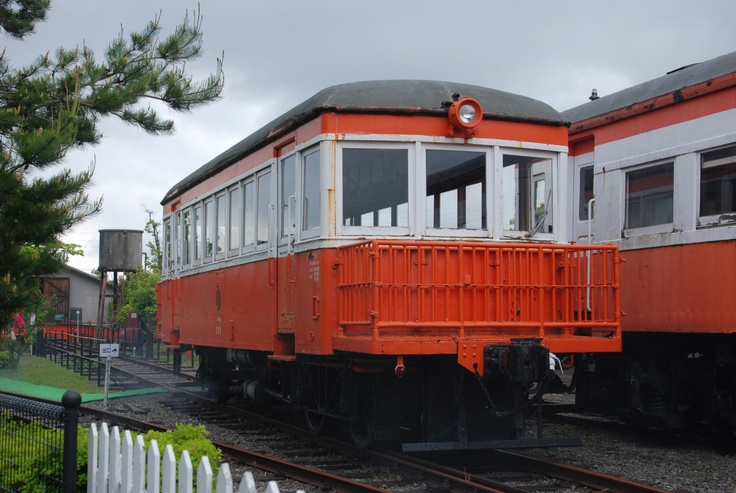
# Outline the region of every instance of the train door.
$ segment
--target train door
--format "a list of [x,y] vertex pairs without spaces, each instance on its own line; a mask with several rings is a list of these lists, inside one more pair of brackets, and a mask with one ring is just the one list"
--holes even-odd
[[277,183],[277,249],[276,253],[277,283],[277,332],[285,342],[293,338],[295,327],[295,297],[296,269],[294,253],[294,247],[296,228],[296,154],[291,154],[285,157],[279,157],[277,165],[278,178]]

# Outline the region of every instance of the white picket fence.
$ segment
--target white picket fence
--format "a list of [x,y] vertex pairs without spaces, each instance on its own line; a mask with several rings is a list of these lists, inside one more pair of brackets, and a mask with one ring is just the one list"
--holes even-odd
[[[139,434],[134,441],[130,432],[125,430],[122,435],[116,425],[110,432],[106,423],[102,423],[100,433],[95,423],[91,423],[88,444],[88,476],[87,493],[192,493],[193,489],[194,471],[188,450],[184,451],[179,460],[178,482],[176,476],[176,458],[171,444],[166,447],[162,458],[156,440],[152,440],[146,453],[143,437]],[[196,493],[213,493],[213,473],[208,457],[202,457],[196,473]],[[216,479],[215,493],[233,493],[234,484],[228,464],[222,463]],[[258,493],[252,473],[246,471],[240,482],[238,493]],[[274,481],[270,481],[263,493],[279,493],[278,485]]]

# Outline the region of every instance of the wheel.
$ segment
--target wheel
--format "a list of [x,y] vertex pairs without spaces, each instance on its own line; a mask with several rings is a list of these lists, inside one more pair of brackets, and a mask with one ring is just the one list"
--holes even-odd
[[304,410],[304,419],[307,430],[311,433],[316,435],[321,433],[324,428],[325,423],[326,419],[324,415],[310,410]]
[[374,432],[372,420],[361,417],[361,419],[349,422],[349,430],[351,438],[355,446],[360,449],[365,449],[372,445],[374,441]]
[[223,404],[227,402],[229,398],[229,389],[223,384],[219,382],[211,381],[208,388],[208,393],[210,400],[218,404]]

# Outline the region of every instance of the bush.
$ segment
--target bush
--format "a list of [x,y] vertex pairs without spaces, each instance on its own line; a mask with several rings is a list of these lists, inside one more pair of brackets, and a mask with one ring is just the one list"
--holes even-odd
[[[0,461],[0,476],[14,479],[10,490],[25,493],[48,491],[58,488],[58,484],[51,484],[48,478],[61,478],[63,474],[63,464],[58,456],[59,452],[46,446],[43,441],[48,439],[49,430],[44,429],[37,423],[26,423],[15,419],[6,412],[0,415],[0,428],[7,437],[14,437],[19,443],[9,445],[3,453],[5,460]],[[147,448],[152,438],[156,440],[161,451],[165,449],[166,445],[171,444],[178,460],[183,450],[188,450],[195,469],[202,456],[207,456],[213,469],[213,474],[217,475],[216,466],[222,459],[222,451],[206,438],[208,432],[203,425],[178,424],[174,431],[164,432],[151,431],[143,436]],[[86,492],[88,459],[87,450],[89,432],[87,427],[79,427],[78,432],[77,457],[77,491]],[[63,434],[62,430],[54,430],[50,433]],[[9,471],[12,464],[18,464],[13,471]]]

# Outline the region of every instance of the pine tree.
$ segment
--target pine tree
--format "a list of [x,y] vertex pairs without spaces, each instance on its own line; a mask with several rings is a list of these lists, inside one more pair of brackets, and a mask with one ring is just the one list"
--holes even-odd
[[[201,15],[197,11],[191,20],[188,14],[169,36],[163,36],[158,16],[142,30],[125,37],[122,32],[109,45],[101,62],[97,61],[93,52],[84,45],[70,50],[59,48],[52,54],[40,55],[31,65],[21,68],[11,68],[4,52],[0,56],[0,329],[7,327],[14,314],[34,304],[40,296],[40,276],[57,272],[65,263],[69,247],[60,241],[61,235],[74,225],[101,210],[101,200],[90,199],[87,193],[94,169],[76,174],[67,169],[42,174],[37,171],[55,169],[70,149],[98,144],[102,137],[97,125],[103,117],[115,117],[153,134],[167,134],[173,132],[173,121],[159,116],[146,102],[159,101],[176,111],[185,112],[217,100],[225,83],[220,59],[215,72],[203,81],[195,82],[185,71],[185,63],[200,57],[202,44]],[[0,27],[6,35],[19,39],[33,33],[37,23],[43,21],[50,4],[49,0],[0,0]]]

